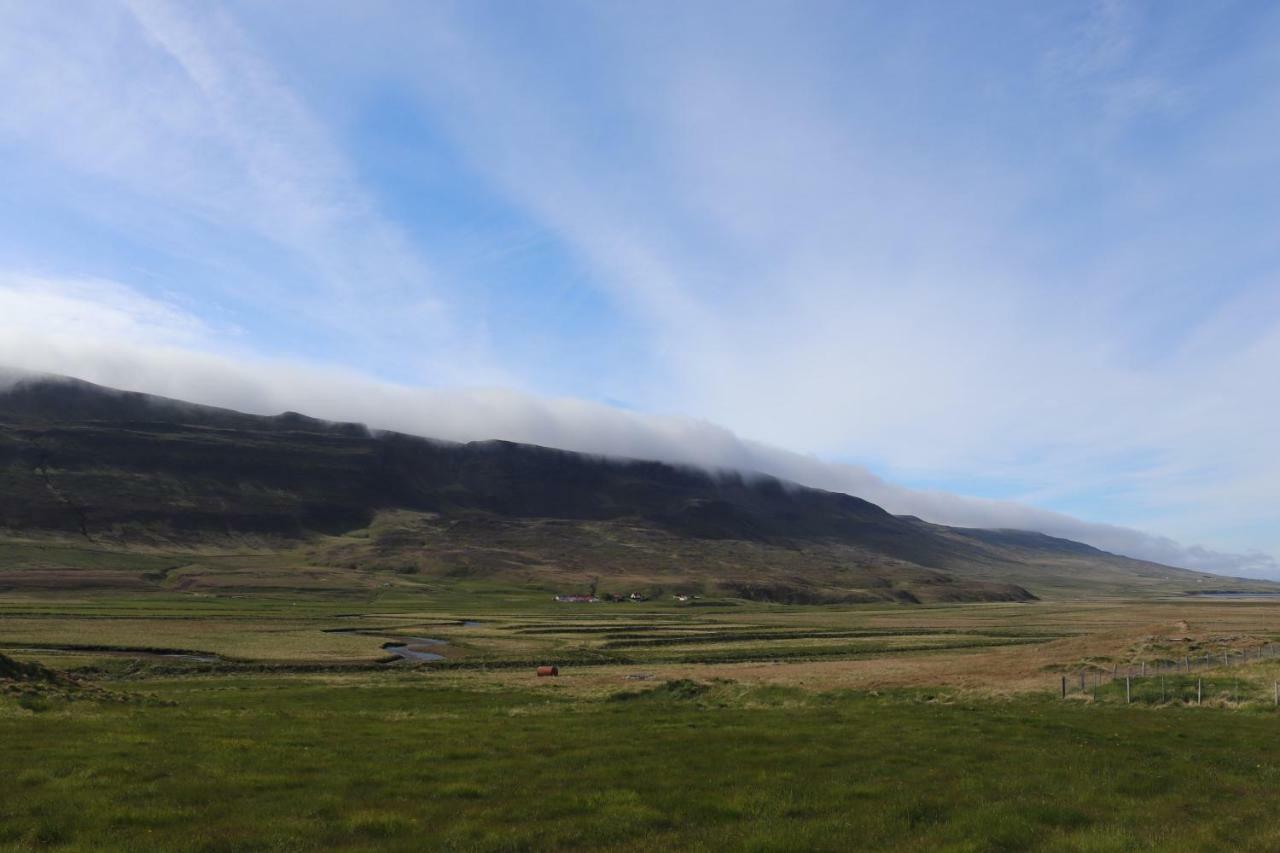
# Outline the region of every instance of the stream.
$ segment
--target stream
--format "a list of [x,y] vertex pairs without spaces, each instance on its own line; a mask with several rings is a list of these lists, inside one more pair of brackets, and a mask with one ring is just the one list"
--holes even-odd
[[389,653],[395,655],[402,660],[423,662],[444,660],[444,656],[433,652],[422,651],[415,647],[446,645],[446,641],[432,638],[414,637],[401,637],[383,644],[382,648]]

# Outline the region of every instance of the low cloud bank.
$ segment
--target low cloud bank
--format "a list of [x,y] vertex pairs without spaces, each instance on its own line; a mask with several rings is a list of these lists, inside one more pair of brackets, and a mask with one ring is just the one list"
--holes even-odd
[[717,425],[686,417],[639,414],[581,400],[548,399],[503,389],[423,389],[382,382],[345,369],[212,355],[178,346],[145,346],[116,341],[92,343],[64,340],[61,346],[52,341],[0,342],[0,362],[10,367],[0,372],[0,387],[31,371],[66,374],[108,386],[262,414],[294,410],[325,419],[363,422],[372,427],[456,441],[502,439],[605,455],[654,459],[715,469],[758,471],[805,485],[857,495],[895,512],[954,526],[1027,529],[1075,540],[1112,552],[1177,566],[1238,576],[1280,577],[1280,566],[1270,554],[1228,554],[1117,526],[1094,523],[1022,504],[905,488],[887,482],[861,466],[833,463],[742,438]]

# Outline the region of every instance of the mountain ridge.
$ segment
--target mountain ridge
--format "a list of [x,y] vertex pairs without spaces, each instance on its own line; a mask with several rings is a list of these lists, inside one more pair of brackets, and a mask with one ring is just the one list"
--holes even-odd
[[[1030,599],[1035,588],[1071,587],[1078,579],[1060,577],[1070,570],[1100,575],[1108,588],[1143,587],[1160,580],[1190,590],[1211,576],[1109,554],[1091,546],[1030,531],[951,528],[891,513],[856,496],[814,489],[755,472],[713,471],[649,460],[605,457],[499,440],[458,443],[321,420],[291,411],[269,417],[99,386],[76,379],[39,375],[19,378],[0,391],[0,526],[14,534],[61,533],[124,546],[137,541],[207,541],[244,534],[293,541],[373,528],[384,514],[416,514],[405,550],[422,570],[458,570],[424,554],[466,553],[458,560],[485,565],[492,541],[432,527],[441,518],[520,540],[519,559],[548,566],[547,575],[584,561],[561,546],[572,541],[588,554],[601,531],[651,556],[641,566],[626,549],[608,558],[634,576],[702,576],[706,586],[777,588],[779,599],[807,597],[809,587],[831,593],[885,589],[885,600],[906,600],[948,585],[963,600]],[[337,547],[355,564],[387,556],[385,540],[352,557],[349,542]],[[735,576],[747,564],[752,583]],[[660,550],[682,555],[667,564]],[[559,523],[558,540],[543,535]]]

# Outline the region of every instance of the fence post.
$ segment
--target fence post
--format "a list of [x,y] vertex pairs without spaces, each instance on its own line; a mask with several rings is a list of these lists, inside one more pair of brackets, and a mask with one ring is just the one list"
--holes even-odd
[[1141,662],[1141,668],[1140,673],[1141,677],[1146,677],[1146,662],[1145,660]]
[[1197,679],[1197,705],[1202,704],[1202,679]]
[[1166,699],[1165,677],[1162,674],[1161,679],[1161,700],[1163,703]]
[[1061,697],[1065,699],[1067,694],[1067,682],[1066,677],[1064,674],[1061,678]]
[[1126,675],[1126,704],[1130,703],[1131,699],[1130,686],[1130,676]]

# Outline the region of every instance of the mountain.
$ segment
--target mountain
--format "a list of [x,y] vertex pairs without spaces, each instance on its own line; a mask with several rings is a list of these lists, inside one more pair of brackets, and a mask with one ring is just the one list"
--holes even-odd
[[651,461],[607,458],[501,441],[452,443],[323,421],[295,413],[260,416],[102,387],[66,377],[26,376],[0,391],[0,528],[11,537],[62,534],[111,549],[253,543],[278,548],[308,547],[309,559],[321,565],[437,576],[496,578],[555,586],[599,576],[605,586],[637,584],[779,601],[895,601],[1026,600],[1040,594],[1087,590],[1115,593],[1189,591],[1223,587],[1225,579],[1112,555],[1082,544],[1031,532],[957,529],[897,516],[857,497],[808,488],[759,474],[709,471]]

